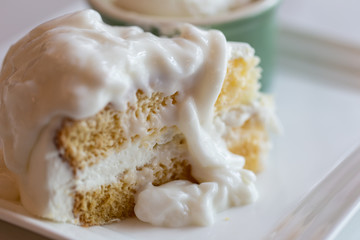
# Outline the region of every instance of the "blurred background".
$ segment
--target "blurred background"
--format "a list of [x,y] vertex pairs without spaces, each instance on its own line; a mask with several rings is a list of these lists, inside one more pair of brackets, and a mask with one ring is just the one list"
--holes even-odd
[[[292,29],[299,31],[303,31],[340,41],[353,45],[360,45],[360,33],[359,29],[360,17],[360,0],[283,0],[278,12],[279,26]],[[64,0],[60,1],[54,0],[1,0],[0,5],[0,59],[2,59],[8,46],[36,25],[59,15],[59,13],[65,13],[85,8],[87,6],[85,0]]]
[[349,44],[360,46],[360,33],[359,29],[360,17],[359,11],[360,11],[360,0],[283,0],[283,1],[278,13],[279,21],[281,27],[292,28],[299,31],[306,31],[312,34],[322,36],[343,42]]

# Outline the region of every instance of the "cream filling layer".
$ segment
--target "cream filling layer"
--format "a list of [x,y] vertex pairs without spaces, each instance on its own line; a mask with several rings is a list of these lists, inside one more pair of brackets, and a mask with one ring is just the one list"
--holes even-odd
[[149,138],[145,141],[141,139],[136,139],[135,141],[127,143],[123,150],[122,150],[117,153],[110,153],[106,158],[91,166],[87,166],[82,170],[77,172],[75,183],[77,191],[90,191],[95,190],[102,185],[106,185],[118,182],[125,171],[130,171],[135,173],[138,187],[140,188],[149,182],[152,182],[155,178],[151,169],[139,172],[135,169],[150,163],[158,164],[162,164],[170,167],[172,158],[183,159],[188,159],[189,155],[186,149],[178,145],[173,141],[179,132],[174,128],[170,128],[167,130],[163,130],[162,134],[157,134],[153,137]]

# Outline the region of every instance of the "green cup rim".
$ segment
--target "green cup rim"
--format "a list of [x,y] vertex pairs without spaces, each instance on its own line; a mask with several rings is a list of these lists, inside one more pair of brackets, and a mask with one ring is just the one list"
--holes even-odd
[[237,9],[219,15],[203,17],[169,17],[157,16],[142,14],[120,8],[114,4],[115,0],[87,0],[91,7],[96,10],[101,14],[113,20],[129,24],[139,25],[145,27],[157,27],[161,28],[172,27],[177,24],[186,22],[194,25],[201,26],[218,25],[237,20],[245,19],[256,16],[276,6],[281,0],[257,0]]

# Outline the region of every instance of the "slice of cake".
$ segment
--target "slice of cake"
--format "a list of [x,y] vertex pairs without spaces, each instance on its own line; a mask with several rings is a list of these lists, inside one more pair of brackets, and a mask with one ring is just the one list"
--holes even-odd
[[204,31],[185,24],[179,30],[179,36],[172,38],[159,38],[136,27],[112,27],[103,23],[98,13],[92,10],[86,10],[61,17],[40,25],[11,47],[4,61],[0,76],[0,134],[5,165],[15,175],[22,205],[37,216],[62,222],[69,222],[82,225],[100,225],[135,215],[142,220],[156,225],[181,226],[192,224],[203,225],[212,224],[216,213],[230,207],[250,203],[257,198],[254,172],[260,171],[269,146],[268,129],[274,119],[271,99],[259,93],[259,76],[258,59],[249,45],[240,43],[228,43],[219,31]]

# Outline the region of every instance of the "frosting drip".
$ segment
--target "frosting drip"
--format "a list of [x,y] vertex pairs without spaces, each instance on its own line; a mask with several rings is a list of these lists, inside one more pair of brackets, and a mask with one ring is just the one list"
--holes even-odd
[[[256,199],[257,193],[254,186],[255,176],[252,172],[243,169],[244,159],[229,152],[216,129],[213,122],[214,104],[220,92],[225,75],[228,59],[236,57],[253,57],[254,51],[246,44],[236,44],[235,51],[240,56],[235,56],[223,35],[217,31],[203,31],[187,24],[182,26],[179,37],[171,38],[159,38],[136,27],[112,27],[103,23],[99,14],[90,9],[56,19],[41,25],[32,31],[10,49],[5,59],[0,77],[0,137],[3,143],[5,166],[18,176],[22,204],[37,215],[55,218],[59,212],[67,212],[58,218],[62,221],[74,221],[71,217],[71,199],[65,199],[74,187],[71,181],[71,171],[61,164],[57,156],[53,145],[49,144],[60,118],[67,117],[81,119],[94,115],[110,103],[119,110],[126,110],[127,104],[135,101],[136,91],[140,89],[149,96],[154,92],[162,92],[168,96],[178,91],[179,106],[168,116],[161,118],[165,126],[177,125],[186,137],[191,155],[192,174],[200,183],[199,185],[181,181],[176,181],[159,187],[147,186],[138,196],[135,210],[138,217],[143,220],[158,225],[181,226],[192,224],[205,225],[214,222],[214,213],[235,205],[245,204]],[[65,194],[54,192],[54,188],[60,189]],[[41,166],[40,170],[35,166]]]
[[158,225],[173,227],[185,226],[190,224],[201,225],[208,225],[213,223],[217,212],[221,211],[233,206],[237,206],[249,203],[255,201],[257,197],[257,191],[254,184],[256,177],[253,172],[243,169],[245,161],[243,157],[230,153],[216,131],[211,125],[205,126],[201,125],[199,119],[195,103],[191,98],[184,102],[180,108],[180,113],[179,126],[188,141],[188,145],[191,156],[192,174],[200,183],[199,185],[191,183],[187,181],[176,181],[156,187],[149,185],[139,195],[136,202],[135,211],[136,216],[143,221]]
[[[225,74],[226,41],[219,32],[204,32],[188,25],[184,25],[180,37],[175,39],[159,38],[136,27],[124,28],[111,27],[103,23],[98,13],[90,10],[57,19],[39,26],[11,48],[5,59],[0,77],[1,99],[0,119],[1,123],[0,129],[4,145],[5,162],[10,170],[20,173],[26,170],[28,157],[40,131],[55,116],[68,116],[75,119],[82,119],[93,115],[101,110],[110,102],[120,110],[125,109],[128,102],[134,102],[136,90],[140,89],[149,95],[155,90],[170,95],[179,90],[192,95],[202,104],[205,112],[200,115],[206,120],[211,113],[211,107],[215,100],[216,91],[211,98],[207,100],[207,91],[203,89],[205,83],[194,79],[201,79],[217,86],[213,86],[218,92],[222,82],[221,75]],[[205,59],[213,59],[215,54],[219,54],[216,61],[205,61]]]

